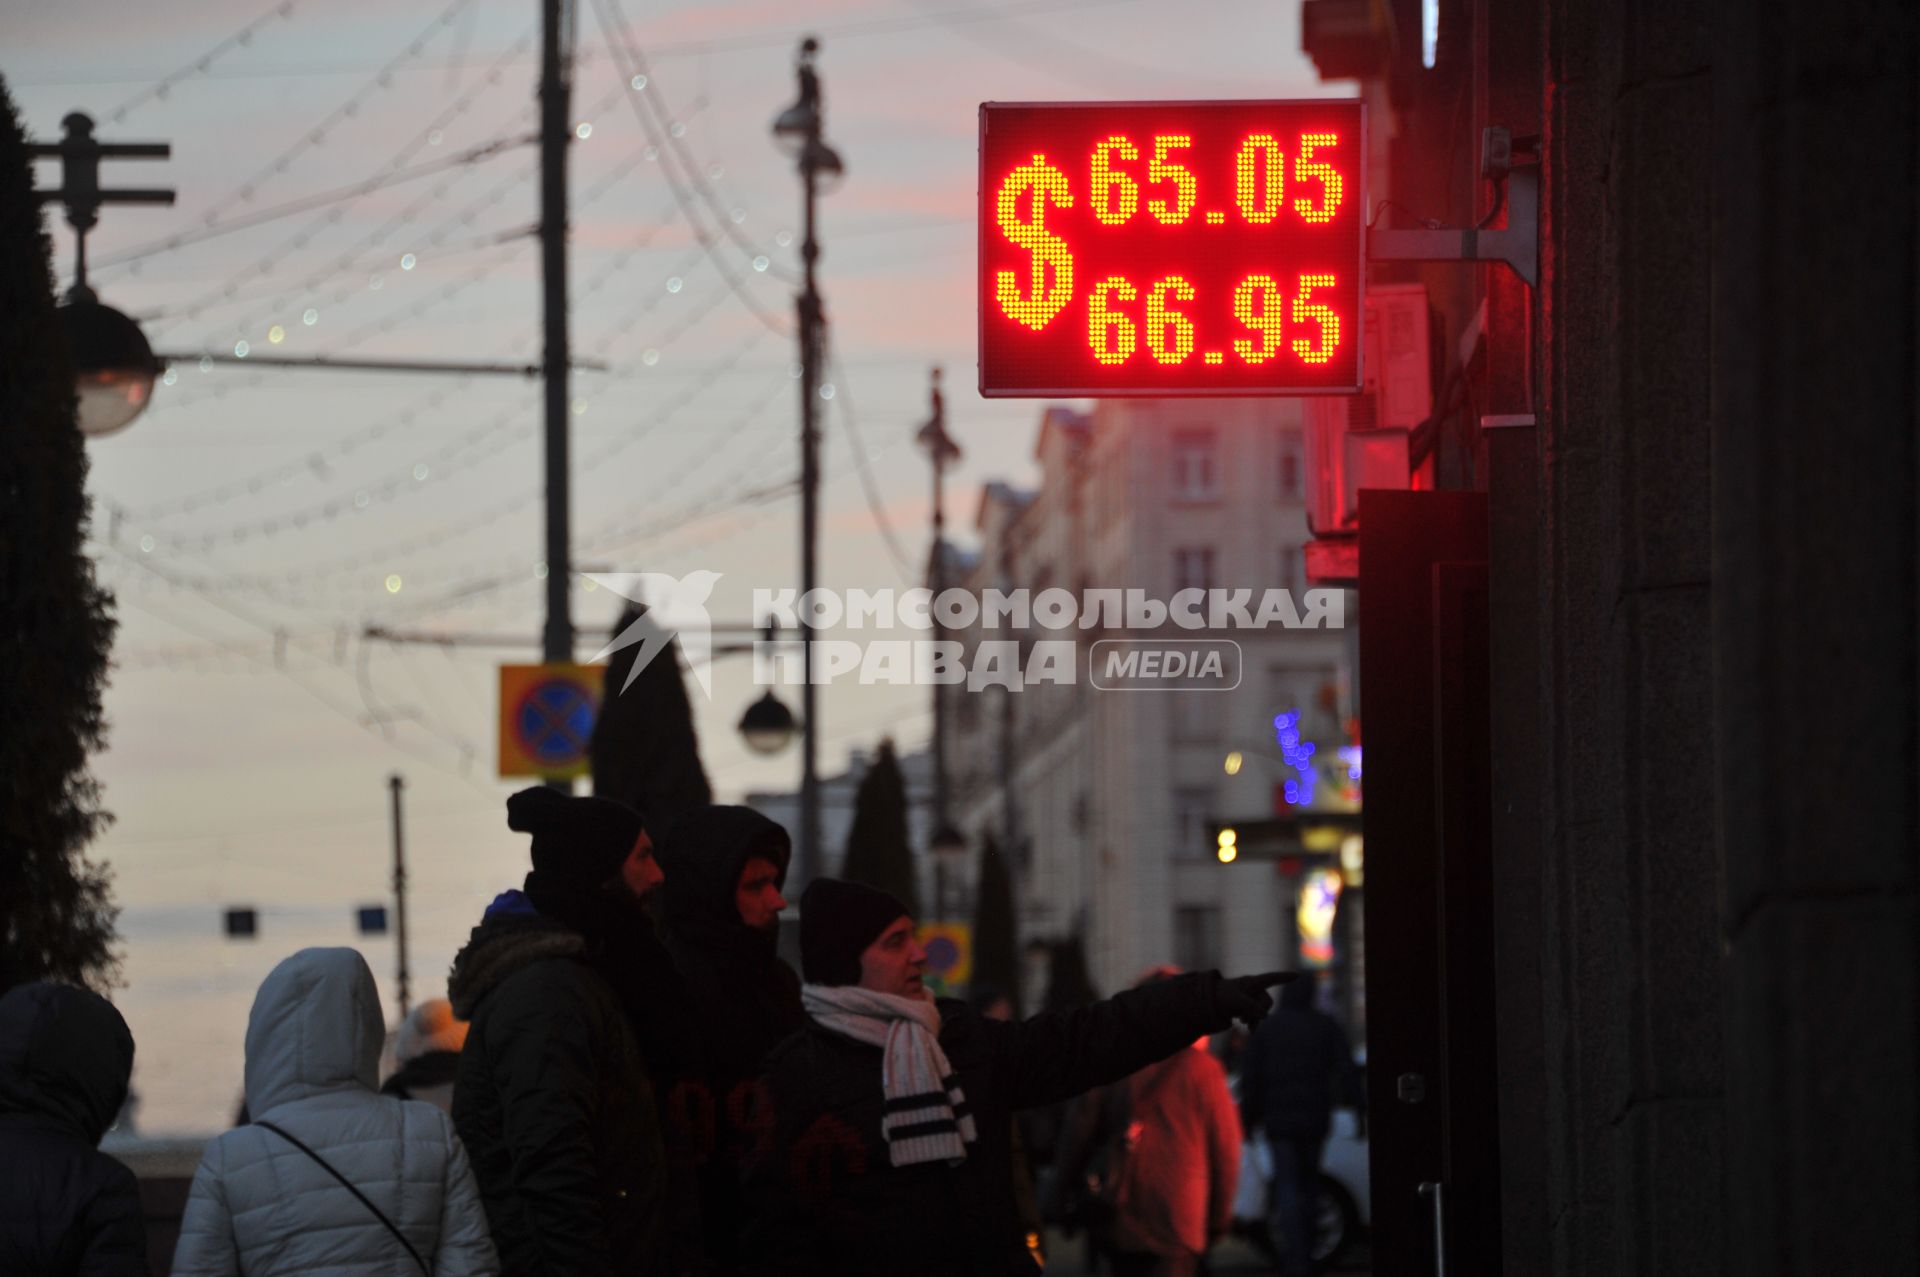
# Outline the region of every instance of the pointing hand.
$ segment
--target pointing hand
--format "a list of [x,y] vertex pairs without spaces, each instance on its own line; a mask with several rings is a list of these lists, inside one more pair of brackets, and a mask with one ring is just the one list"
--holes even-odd
[[1298,977],[1299,972],[1270,972],[1264,974],[1223,979],[1217,989],[1216,1004],[1218,1009],[1252,1028],[1273,1008],[1273,1000],[1267,990],[1274,986],[1292,981]]

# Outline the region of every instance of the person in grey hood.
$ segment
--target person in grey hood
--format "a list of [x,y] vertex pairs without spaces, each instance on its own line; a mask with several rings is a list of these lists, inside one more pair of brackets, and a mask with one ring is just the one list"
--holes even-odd
[[764,1125],[758,1078],[773,1047],[805,1024],[798,975],[776,955],[778,928],[791,845],[785,829],[749,807],[708,805],[693,810],[670,825],[657,850],[666,878],[660,892],[663,938],[692,999],[701,1046],[696,1065],[686,1069],[665,1106],[669,1154],[683,1174],[690,1170],[698,1185],[705,1256],[709,1271],[723,1274],[736,1270],[745,1209],[738,1181],[742,1155]]
[[447,1115],[432,1105],[376,1093],[384,1024],[373,976],[359,953],[343,947],[300,950],[273,969],[256,994],[245,1038],[245,1093],[252,1124],[230,1130],[209,1143],[190,1191],[174,1262],[174,1277],[273,1277],[300,1273],[314,1277],[493,1277],[499,1269],[468,1159]]
[[122,1017],[104,998],[84,989],[37,981],[15,987],[0,998],[0,1273],[21,1277],[58,1274],[80,1277],[145,1277],[149,1270],[137,1182],[129,1168],[96,1149],[127,1096],[134,1049],[133,1039]]

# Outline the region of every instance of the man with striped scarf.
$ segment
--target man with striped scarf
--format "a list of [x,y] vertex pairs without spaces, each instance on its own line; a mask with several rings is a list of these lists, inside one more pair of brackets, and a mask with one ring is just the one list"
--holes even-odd
[[1291,977],[1280,973],[1227,980],[1215,971],[1182,976],[1079,1008],[1010,1023],[983,1019],[958,1001],[931,1001],[922,982],[927,958],[904,906],[890,894],[859,884],[823,878],[810,885],[800,904],[805,1025],[769,1056],[756,1147],[744,1165],[750,1220],[744,1247],[748,1273],[964,1275],[1034,1273],[1034,1260],[1015,1240],[1010,1144],[1012,1114],[1119,1079],[1239,1020],[1256,1021],[1272,1006],[1266,989]]

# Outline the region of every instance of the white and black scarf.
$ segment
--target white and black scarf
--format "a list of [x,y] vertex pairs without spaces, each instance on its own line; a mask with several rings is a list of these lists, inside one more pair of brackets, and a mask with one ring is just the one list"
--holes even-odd
[[897,1167],[940,1161],[958,1163],[967,1157],[966,1145],[976,1140],[976,1127],[965,1096],[938,1039],[941,1018],[933,1002],[896,996],[852,986],[805,985],[802,990],[804,1011],[820,1025],[843,1036],[883,1048],[882,1085],[885,1100],[881,1131],[889,1149],[891,1164]]

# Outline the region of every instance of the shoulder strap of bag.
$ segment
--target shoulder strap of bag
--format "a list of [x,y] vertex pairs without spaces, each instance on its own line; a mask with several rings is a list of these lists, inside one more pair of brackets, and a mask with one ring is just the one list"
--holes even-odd
[[276,1124],[257,1119],[254,1124],[276,1134],[292,1144],[325,1170],[367,1208],[400,1242],[424,1274],[431,1274],[431,1269],[418,1251],[395,1224],[366,1196],[336,1169],[309,1146]]

